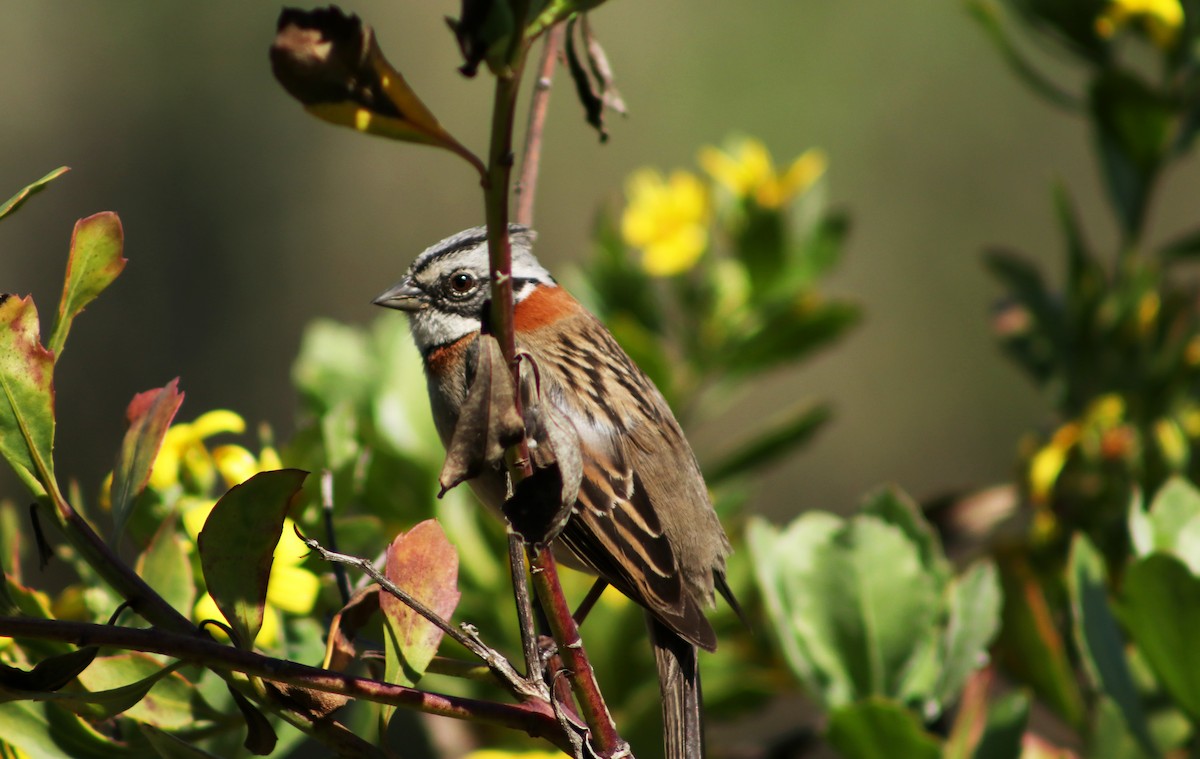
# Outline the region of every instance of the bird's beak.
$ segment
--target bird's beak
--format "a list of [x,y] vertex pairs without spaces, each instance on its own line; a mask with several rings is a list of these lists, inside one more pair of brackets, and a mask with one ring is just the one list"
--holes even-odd
[[427,308],[429,304],[426,294],[419,288],[413,285],[407,277],[371,301],[376,305],[395,309],[407,312],[415,312]]

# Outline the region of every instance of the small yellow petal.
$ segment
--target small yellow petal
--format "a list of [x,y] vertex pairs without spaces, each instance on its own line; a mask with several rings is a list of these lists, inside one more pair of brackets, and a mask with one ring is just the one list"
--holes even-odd
[[[255,639],[255,643],[263,645],[271,645],[279,638],[280,623],[278,613],[268,605],[264,609],[263,622]],[[198,623],[207,620],[215,620],[223,624],[229,623],[209,593],[205,593],[197,602],[193,609],[193,620]],[[210,625],[205,628],[215,638],[220,641],[228,641],[229,637],[221,627]]]
[[217,434],[224,433],[242,434],[246,427],[244,419],[235,412],[228,410],[214,410],[204,414],[192,422],[194,433],[197,439],[202,440]]
[[1161,418],[1154,423],[1153,433],[1159,449],[1168,465],[1175,471],[1181,470],[1188,464],[1189,450],[1182,428],[1174,421],[1166,418]]
[[1184,12],[1180,0],[1112,0],[1096,19],[1094,25],[1097,35],[1103,39],[1112,39],[1122,28],[1131,27],[1140,31],[1156,46],[1165,51],[1174,47],[1184,22]]
[[289,518],[285,518],[281,534],[273,554],[274,560],[276,564],[282,563],[291,566],[296,566],[303,562],[310,552],[309,548],[297,535],[294,521]]
[[697,176],[678,170],[666,179],[656,171],[647,169],[636,172],[627,183],[628,203],[622,217],[622,234],[626,243],[643,251],[643,268],[653,276],[669,276],[683,272],[693,266],[706,247],[709,207],[706,188]]
[[262,449],[259,458],[259,471],[275,471],[283,468],[283,464],[277,451],[272,446],[267,446]]
[[242,446],[229,444],[217,447],[212,452],[212,458],[227,487],[232,487],[248,480],[260,471],[258,461],[252,453]]
[[1106,428],[1118,425],[1123,421],[1125,414],[1125,401],[1119,394],[1109,393],[1098,397],[1090,403],[1084,415],[1085,425]]
[[280,639],[280,634],[281,624],[279,614],[272,606],[268,605],[264,608],[263,622],[255,639],[256,645],[269,646],[273,645]]
[[179,468],[186,449],[197,442],[191,424],[182,423],[172,426],[167,430],[152,468],[149,483],[154,490],[163,491],[179,484]]
[[[216,620],[222,623],[228,622],[210,594],[205,593],[196,603],[193,609],[193,620],[198,623],[208,619]],[[208,631],[221,640],[228,640],[228,636],[218,628],[209,626]]]
[[318,577],[310,571],[296,567],[276,565],[272,569],[268,585],[267,603],[285,612],[300,615],[308,614],[312,611],[320,589],[320,582]]
[[182,513],[182,520],[185,530],[192,540],[196,540],[215,504],[215,501],[190,497],[181,498],[178,507]]
[[113,480],[113,473],[110,471],[106,476],[100,487],[99,500],[99,506],[104,511],[111,511],[111,491]]

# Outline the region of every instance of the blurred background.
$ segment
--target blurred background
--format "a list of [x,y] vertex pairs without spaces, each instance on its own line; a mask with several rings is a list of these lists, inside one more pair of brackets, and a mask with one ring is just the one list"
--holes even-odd
[[[798,370],[777,373],[738,412],[755,419],[796,398],[829,399],[837,416],[811,446],[767,475],[753,508],[780,518],[811,508],[847,510],[868,487],[895,481],[919,498],[1008,479],[1021,432],[1051,423],[1046,405],[1001,354],[988,332],[989,306],[999,289],[985,277],[979,254],[988,243],[1016,247],[1058,269],[1049,182],[1061,176],[1079,201],[1091,239],[1103,249],[1115,241],[1081,122],[1038,101],[1013,78],[958,2],[898,3],[870,0],[850,4],[760,0],[750,6],[709,0],[665,0],[607,3],[592,16],[630,111],[601,146],[560,70],[551,106],[537,211],[541,258],[560,274],[585,257],[596,210],[619,205],[625,176],[640,166],[695,168],[696,150],[738,132],[760,137],[783,164],[813,145],[827,151],[832,200],[852,213],[853,227],[846,259],[829,292],[861,303],[866,319],[843,343]],[[6,196],[61,164],[73,171],[0,226],[0,290],[34,294],[47,325],[56,305],[73,221],[102,209],[119,212],[126,230],[127,271],[75,326],[57,377],[58,472],[79,479],[89,495],[112,463],[130,396],[179,376],[187,396],[180,419],[228,406],[288,437],[296,405],[288,374],[305,324],[319,315],[362,324],[380,315],[370,303],[427,244],[482,220],[482,198],[470,168],[448,154],[354,134],[310,118],[275,82],[266,59],[280,5],[223,0],[185,5],[152,2],[9,4],[0,23],[0,196]],[[458,53],[442,16],[458,14],[458,3],[343,2],[375,27],[382,49],[453,133],[482,153],[490,108],[490,82],[460,77]],[[1172,236],[1194,221],[1195,164],[1172,176],[1151,218],[1152,241]],[[700,454],[728,429],[697,429],[693,442]],[[19,494],[10,477],[0,494]],[[1077,81],[1064,64],[1062,81]]]

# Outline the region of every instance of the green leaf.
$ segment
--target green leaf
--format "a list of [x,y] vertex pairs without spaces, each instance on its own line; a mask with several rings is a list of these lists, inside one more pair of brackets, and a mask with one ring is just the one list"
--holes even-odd
[[845,704],[853,700],[852,685],[834,649],[822,638],[813,634],[813,600],[807,593],[804,584],[813,571],[814,556],[818,546],[825,544],[845,525],[842,519],[829,513],[814,511],[799,516],[783,531],[756,517],[749,521],[746,532],[749,552],[773,632],[792,671],[810,695],[825,704]]
[[820,427],[828,421],[833,413],[827,404],[804,403],[798,407],[776,414],[775,418],[783,421],[773,422],[769,428],[759,433],[751,440],[739,443],[735,449],[713,465],[705,467],[705,477],[710,487],[714,487],[723,481],[749,473],[775,462],[809,441]]
[[59,690],[73,680],[93,662],[99,650],[97,646],[87,646],[67,653],[51,657],[38,662],[32,670],[26,671],[0,663],[0,686],[4,689],[44,693],[52,693]]
[[1107,588],[1107,575],[1103,558],[1084,534],[1076,534],[1072,543],[1069,564],[1068,586],[1075,623],[1072,627],[1085,670],[1094,686],[1107,695],[1118,708],[1132,735],[1151,756],[1156,753],[1138,692],[1126,663],[1124,643],[1119,627],[1109,608]]
[[1055,619],[1041,585],[1024,557],[1017,554],[998,558],[1004,600],[1001,630],[995,649],[997,658],[1014,677],[1034,688],[1050,707],[1073,726],[1082,727],[1085,716],[1085,708],[1073,668],[1067,655],[1065,644],[1057,629]]
[[1183,563],[1174,557],[1162,554],[1152,554],[1129,567],[1125,575],[1119,615],[1125,627],[1162,685],[1178,704],[1193,720],[1200,719],[1200,660],[1190,654],[1193,648],[1196,631],[1200,629],[1200,582]]
[[123,230],[118,216],[111,212],[102,212],[78,221],[73,231],[64,285],[56,321],[47,345],[57,361],[61,356],[68,333],[75,317],[119,276],[127,261],[122,255],[123,245]]
[[[100,657],[78,677],[83,690],[63,693],[58,701],[65,707],[92,720],[105,720],[122,713],[136,719],[135,714],[155,720],[158,702],[147,695],[169,675],[185,688],[191,687],[175,672],[185,664],[181,661],[166,666],[147,654],[135,652],[109,657]],[[187,721],[174,720],[177,726],[191,724],[191,718]]]
[[937,533],[925,518],[919,505],[904,491],[894,486],[884,486],[866,495],[860,504],[859,514],[874,517],[901,530],[905,535],[919,550],[922,566],[934,574],[940,585],[949,580],[952,571]]
[[1007,288],[1009,296],[1027,308],[1043,331],[1048,332],[1057,332],[1060,319],[1060,311],[1054,295],[1050,292],[1038,267],[1016,252],[999,249],[992,249],[985,252],[984,261],[986,268]]
[[1084,311],[1104,286],[1104,274],[1096,258],[1086,241],[1082,227],[1068,191],[1061,182],[1055,182],[1053,192],[1056,213],[1065,239],[1067,250],[1067,281],[1064,289],[1071,304],[1071,312],[1076,320],[1082,321],[1087,319]]
[[1170,141],[1173,119],[1171,104],[1136,77],[1114,69],[1106,72],[1096,79],[1090,93],[1089,104],[1105,180],[1119,219],[1125,241],[1134,243],[1140,236],[1150,194]]
[[1109,697],[1100,697],[1095,705],[1092,728],[1088,741],[1086,756],[1090,759],[1141,759],[1145,757],[1157,757],[1160,753],[1151,745],[1149,751],[1130,730],[1128,721],[1121,709]]
[[1194,260],[1200,256],[1200,230],[1193,230],[1164,244],[1158,251],[1159,258],[1165,263],[1169,264]]
[[228,684],[228,691],[243,717],[247,726],[247,736],[242,745],[252,754],[263,756],[268,755],[273,752],[278,739],[274,729],[264,714],[248,699],[234,688],[232,684]]
[[285,518],[299,493],[307,473],[293,468],[258,474],[227,492],[215,505],[198,537],[197,543],[208,591],[236,633],[237,645],[249,650],[262,624],[268,583],[275,549],[280,537]]
[[29,198],[41,191],[52,181],[68,171],[69,167],[63,166],[52,171],[40,179],[24,188],[0,206],[0,219],[2,219],[15,211]]
[[879,698],[874,698],[837,708],[830,716],[826,737],[831,746],[845,759],[893,759],[898,756],[907,759],[938,759],[941,755],[941,746],[937,738],[924,730],[918,717],[898,703]]
[[14,701],[0,704],[0,734],[5,742],[24,751],[28,756],[40,759],[144,759],[144,755],[136,749],[103,736],[80,717],[50,702]]
[[813,287],[818,279],[830,272],[839,262],[850,228],[850,220],[847,214],[834,212],[820,218],[808,238],[791,256],[789,278],[799,288]]
[[835,340],[860,320],[860,310],[856,305],[842,302],[824,302],[814,297],[802,297],[786,304],[772,306],[765,315],[762,325],[749,335],[731,342],[728,355],[724,357],[723,364],[734,378],[760,372],[797,359]]
[[185,396],[177,390],[178,377],[164,387],[137,394],[129,404],[126,413],[128,427],[114,468],[111,489],[111,500],[114,525],[112,544],[117,543],[132,511],[135,500],[145,487],[166,433]]
[[54,478],[52,457],[55,422],[54,416],[53,355],[40,345],[37,311],[31,297],[0,296],[0,420],[0,452],[35,496],[59,493]]
[[174,608],[189,617],[196,600],[195,580],[188,543],[177,533],[175,519],[167,519],[162,523],[144,552],[138,558],[136,568],[139,575]]
[[1026,84],[1036,93],[1055,105],[1072,110],[1079,108],[1078,99],[1048,79],[1031,63],[1022,55],[1011,39],[1000,18],[1000,10],[992,0],[969,0],[966,6],[971,16],[978,22],[1005,62],[1018,79]]
[[1141,557],[1156,551],[1173,554],[1182,560],[1195,573],[1200,574],[1200,491],[1186,479],[1179,477],[1172,477],[1157,490],[1147,513],[1142,512],[1136,503],[1132,506],[1130,519],[1131,535],[1136,553]]
[[[395,539],[388,548],[385,572],[388,579],[447,620],[457,606],[461,594],[457,589],[458,555],[435,520],[425,520]],[[381,590],[380,603],[387,629],[386,681],[412,686],[421,678],[436,653],[444,634],[442,630],[411,609],[399,599]],[[394,709],[384,707],[385,721]]]
[[216,756],[198,748],[169,733],[147,724],[139,724],[139,729],[161,759],[219,759]]
[[787,264],[788,235],[786,217],[779,209],[764,208],[752,201],[748,200],[742,203],[743,219],[734,239],[736,257],[744,264],[754,291],[763,294],[775,292]]
[[944,638],[941,660],[941,678],[937,693],[943,708],[957,699],[969,675],[985,664],[988,658],[988,647],[999,631],[1001,610],[1003,602],[996,567],[988,561],[972,565],[961,577],[956,579],[950,589],[949,619]]
[[1030,700],[1026,694],[1019,692],[1012,692],[998,698],[988,711],[986,726],[972,755],[972,759],[1017,759],[1022,756],[1022,742],[1029,716]]
[[918,641],[931,634],[939,605],[936,581],[922,566],[917,548],[898,528],[870,517],[857,517],[814,552],[813,572],[806,583],[814,607],[813,634],[835,651],[852,684],[857,699],[873,695],[897,695],[903,677],[919,647]]

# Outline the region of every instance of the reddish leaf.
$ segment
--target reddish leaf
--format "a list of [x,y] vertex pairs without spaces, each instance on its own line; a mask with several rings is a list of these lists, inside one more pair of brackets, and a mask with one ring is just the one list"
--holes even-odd
[[38,314],[32,298],[0,295],[0,451],[26,486],[36,495],[58,490],[54,484],[52,458],[54,427],[53,355],[40,344]]
[[78,221],[73,231],[66,274],[56,322],[47,345],[57,360],[61,355],[69,329],[75,317],[120,275],[126,263],[123,255],[123,230],[118,216],[111,212],[102,212]]
[[[449,618],[461,597],[457,587],[458,556],[437,521],[430,519],[417,524],[408,533],[398,536],[388,548],[385,574],[388,579],[444,618]],[[441,642],[444,633],[391,594],[384,592],[379,597],[389,632],[387,671],[389,681],[412,685],[422,676]]]
[[130,403],[126,412],[128,428],[114,469],[111,496],[114,524],[113,543],[119,538],[132,510],[133,502],[145,487],[166,432],[185,396],[177,390],[178,377],[164,387],[137,394]]
[[228,491],[213,508],[197,540],[204,575],[209,593],[234,630],[238,645],[250,649],[262,624],[268,584],[273,560],[273,552],[279,540],[285,518],[299,493],[307,473],[295,468],[260,473]]

